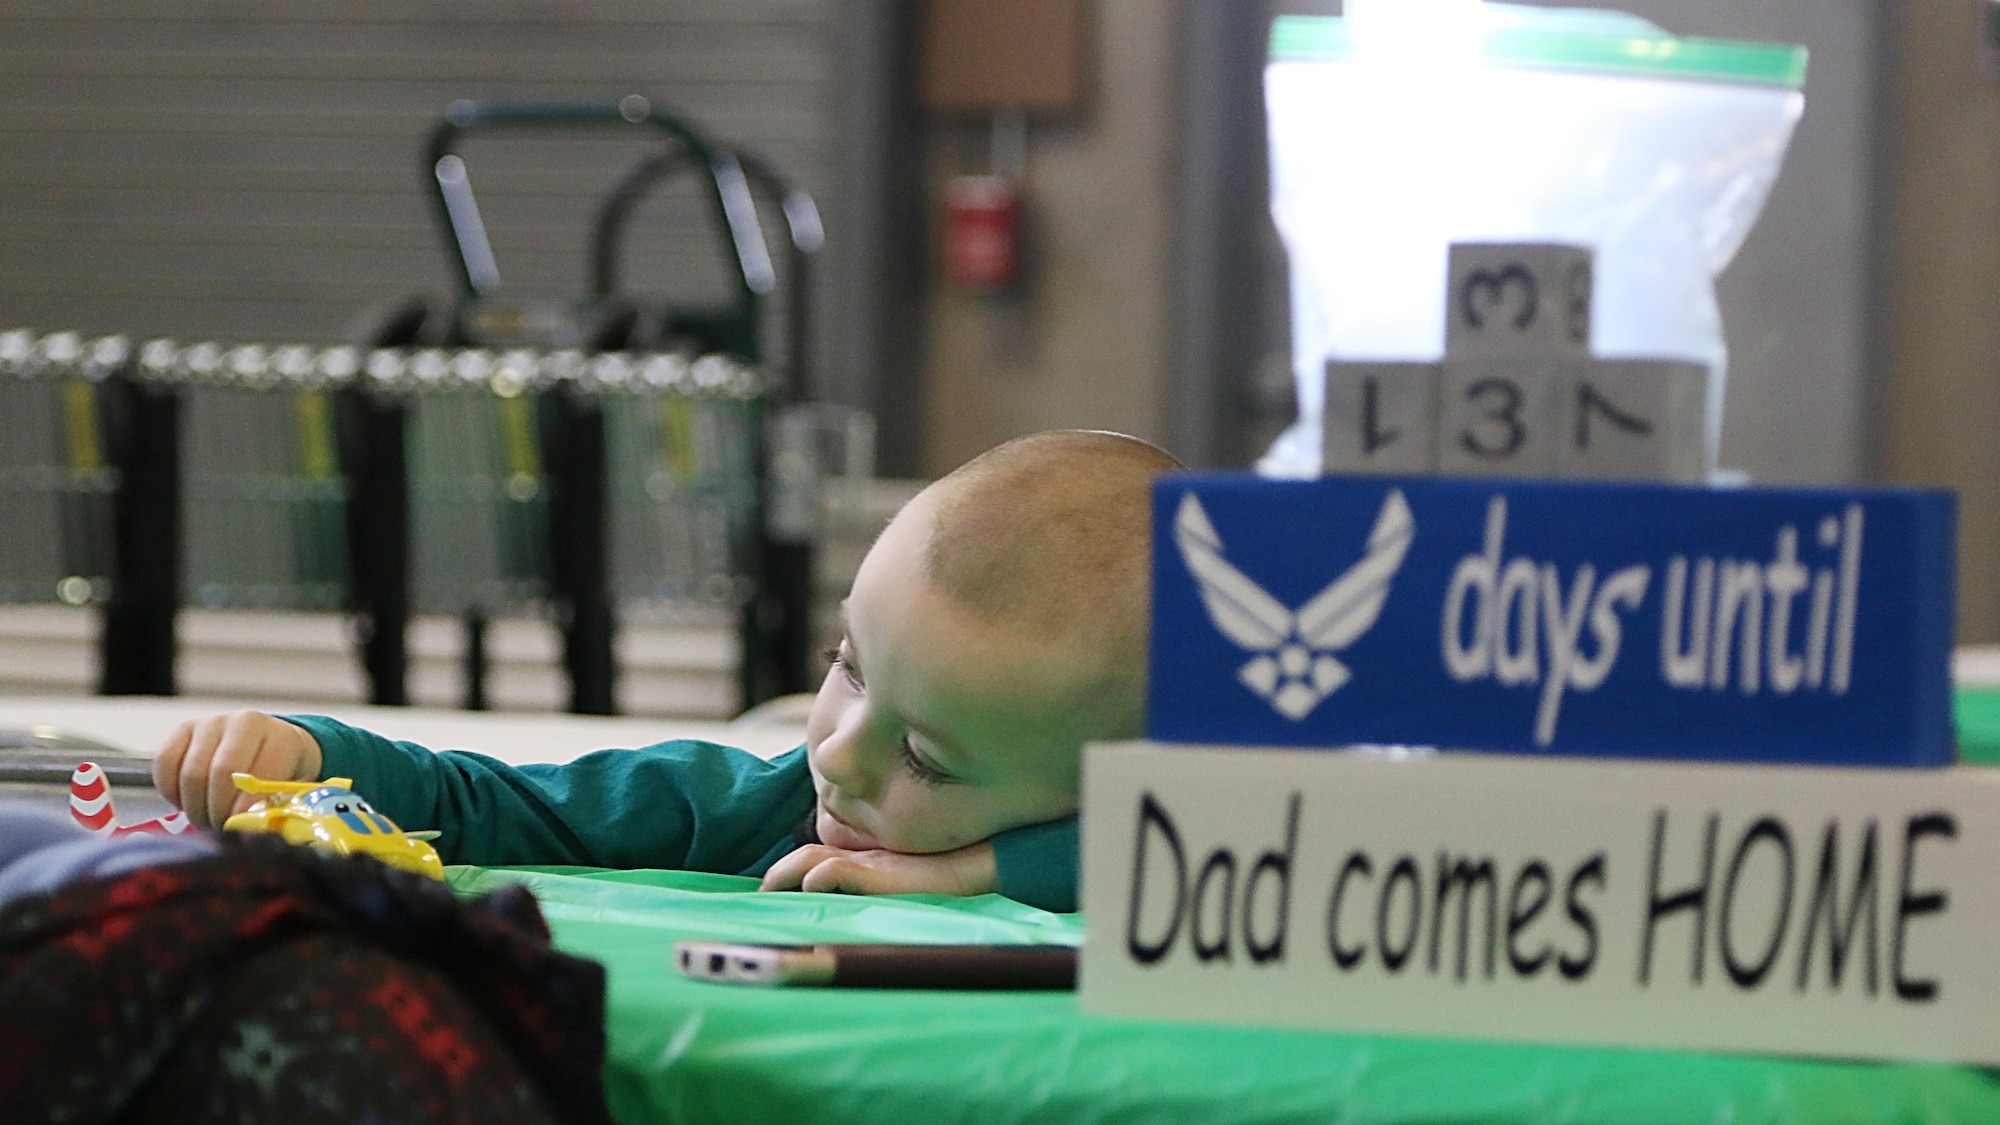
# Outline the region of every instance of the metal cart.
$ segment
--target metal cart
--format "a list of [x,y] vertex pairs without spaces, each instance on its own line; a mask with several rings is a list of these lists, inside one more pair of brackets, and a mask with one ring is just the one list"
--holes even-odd
[[[741,638],[740,689],[743,706],[808,686],[812,543],[768,521],[775,487],[766,450],[768,413],[802,392],[809,260],[822,238],[811,197],[787,187],[764,163],[712,142],[691,124],[634,95],[617,102],[454,103],[430,134],[421,169],[447,240],[455,292],[448,302],[411,298],[379,315],[360,342],[372,348],[557,349],[572,365],[629,349],[727,356],[758,367],[764,311],[779,281],[758,218],[759,193],[782,206],[790,245],[785,263],[789,377],[766,380],[756,396],[722,396],[738,408],[709,412],[708,467],[723,462],[679,533],[723,539],[736,582],[726,590],[708,582],[702,596],[736,604]],[[466,621],[466,705],[484,706],[484,621],[491,608],[547,596],[561,628],[574,712],[607,713],[613,709],[614,545],[622,538],[624,559],[636,558],[648,536],[618,533],[646,505],[687,500],[686,472],[646,475],[658,487],[634,501],[631,474],[613,482],[608,466],[650,460],[686,471],[690,398],[668,396],[654,414],[629,398],[593,396],[575,379],[493,385],[491,394],[468,382],[459,396],[384,394],[380,383],[362,382],[341,398],[342,462],[350,487],[348,518],[353,593],[372,702],[406,703],[404,633],[412,608],[455,613]],[[629,169],[598,206],[590,250],[591,292],[572,302],[524,301],[505,294],[458,145],[473,131],[608,128],[654,130],[664,143]],[[668,176],[693,172],[707,203],[730,276],[730,299],[716,308],[646,308],[619,293],[619,250],[636,202]],[[448,467],[424,454],[448,445],[459,451]],[[662,556],[699,547],[653,538]]]

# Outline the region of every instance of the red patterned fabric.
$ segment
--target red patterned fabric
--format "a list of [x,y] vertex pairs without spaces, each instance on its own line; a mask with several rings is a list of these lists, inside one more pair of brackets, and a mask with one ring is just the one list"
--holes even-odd
[[361,858],[342,859],[268,838],[228,836],[215,859],[142,869],[120,878],[80,880],[50,894],[21,898],[0,911],[0,1105],[7,1120],[234,1122],[530,1123],[608,1121],[601,1090],[604,979],[601,965],[554,952],[533,897],[521,887],[463,903],[438,883]]

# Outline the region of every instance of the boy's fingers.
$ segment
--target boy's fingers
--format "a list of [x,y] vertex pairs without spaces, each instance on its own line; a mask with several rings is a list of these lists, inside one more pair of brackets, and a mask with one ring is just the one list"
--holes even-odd
[[258,723],[245,736],[242,744],[249,747],[247,755],[240,765],[229,763],[229,771],[221,775],[220,780],[228,783],[229,797],[225,806],[229,816],[241,812],[262,799],[261,795],[244,791],[235,787],[232,773],[241,772],[258,778],[277,780],[297,780],[295,755],[288,752],[290,748],[285,740],[288,732],[281,727],[282,722],[260,714]]
[[185,810],[193,824],[216,827],[259,798],[236,789],[232,775],[239,772],[276,780],[302,780],[313,776],[319,765],[319,749],[307,732],[283,720],[254,711],[241,711],[184,722],[174,729],[153,762],[154,783],[164,798]]
[[896,859],[910,858],[887,852],[849,852],[826,845],[813,844],[800,847],[773,864],[760,882],[760,890],[866,894],[889,893],[897,889],[886,873],[867,867],[866,860],[892,857]]
[[220,826],[233,808],[236,789],[229,775],[238,767],[234,762],[243,756],[242,741],[247,736],[239,713],[233,713],[223,717],[202,783],[205,790],[205,804],[210,824]]
[[984,841],[952,852],[915,855],[882,850],[851,852],[824,845],[806,845],[784,856],[769,869],[760,886],[760,890],[863,894],[915,893],[973,895],[995,891],[996,876],[991,844]]
[[904,889],[895,885],[895,880],[889,872],[876,870],[854,853],[846,853],[823,859],[804,873],[800,886],[801,891],[820,893],[872,894],[895,893]]
[[242,793],[235,785],[232,774],[239,772],[259,775],[256,767],[270,739],[273,720],[256,711],[240,711],[224,716],[221,735],[209,764],[207,776],[208,808],[212,823],[218,827],[235,811],[238,798]]
[[163,798],[176,807],[181,807],[180,765],[188,751],[196,724],[192,719],[177,725],[167,738],[152,763],[151,770],[156,789]]
[[179,761],[177,798],[193,824],[209,826],[208,783],[209,765],[222,735],[222,716],[210,716],[193,723],[186,750]]
[[799,890],[805,875],[815,865],[838,853],[836,849],[815,844],[802,846],[782,857],[771,866],[761,880],[759,889],[763,891],[790,891]]

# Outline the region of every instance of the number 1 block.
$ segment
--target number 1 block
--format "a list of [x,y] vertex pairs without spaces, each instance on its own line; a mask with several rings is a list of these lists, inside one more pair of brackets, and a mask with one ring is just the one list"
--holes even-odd
[[1705,436],[1710,374],[1704,364],[1674,360],[1621,359],[1596,361],[1577,368],[1574,379],[1566,380],[1559,399],[1557,473],[1569,477],[1665,480],[1691,482],[1705,481],[1711,461]]
[[1439,365],[1431,363],[1382,361],[1378,362],[1327,360],[1323,426],[1323,472],[1391,474],[1430,474],[1437,470],[1436,442]]

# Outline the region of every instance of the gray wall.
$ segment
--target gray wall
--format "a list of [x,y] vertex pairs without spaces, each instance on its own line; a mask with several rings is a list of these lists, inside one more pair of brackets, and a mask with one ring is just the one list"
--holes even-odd
[[1987,4],[1969,2],[1900,4],[1895,13],[1897,52],[1894,73],[1893,134],[1897,149],[1892,251],[1883,407],[1883,461],[1892,480],[1954,489],[1959,499],[1959,623],[1962,642],[2000,642],[2000,439],[2000,362],[2000,143],[2000,75],[1977,51]]
[[[1025,213],[1024,281],[1015,292],[996,295],[961,291],[933,279],[924,302],[924,474],[940,474],[1008,438],[1051,427],[1116,429],[1152,441],[1168,441],[1168,370],[1172,359],[1176,165],[1179,10],[1160,0],[1096,0],[1087,51],[1091,61],[1084,107],[1073,116],[1030,124],[1022,188]],[[934,224],[946,177],[990,168],[990,123],[934,117],[928,121],[928,209]]]
[[[330,0],[315,4],[261,4],[223,0],[19,0],[0,8],[0,325],[239,339],[338,340],[368,307],[415,291],[448,292],[446,258],[419,182],[419,144],[445,105],[455,98],[612,98],[636,92],[684,111],[715,137],[758,150],[783,173],[819,196],[835,234],[844,215],[833,117],[841,110],[835,0],[512,0]],[[565,298],[583,293],[587,220],[595,200],[641,143],[614,133],[608,137],[470,141],[464,150],[509,290]],[[723,294],[718,241],[686,180],[640,208],[628,257],[633,289],[683,304]]]

